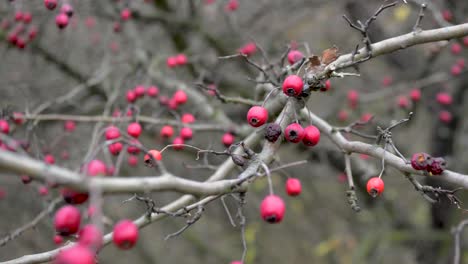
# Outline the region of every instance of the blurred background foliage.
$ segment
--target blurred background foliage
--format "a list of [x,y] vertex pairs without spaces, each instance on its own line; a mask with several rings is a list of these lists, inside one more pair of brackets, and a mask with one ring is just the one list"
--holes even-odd
[[[217,62],[217,56],[234,54],[240,46],[254,39],[273,58],[278,58],[291,41],[296,41],[301,51],[306,52],[302,43],[308,43],[313,54],[335,45],[344,53],[351,52],[360,41],[360,35],[351,29],[341,16],[345,14],[354,20],[367,18],[381,5],[381,1],[351,0],[334,1],[312,0],[240,0],[239,9],[228,14],[224,9],[226,1],[216,0],[212,5],[201,1],[129,1],[134,16],[118,34],[112,33],[112,27],[125,3],[111,0],[95,1],[88,0],[70,1],[76,9],[71,26],[61,31],[54,26],[54,15],[45,9],[40,1],[16,1],[15,5],[5,1],[0,4],[1,17],[11,17],[16,7],[31,11],[40,28],[38,38],[24,50],[13,49],[4,40],[0,45],[0,105],[2,109],[10,107],[17,111],[24,111],[66,93],[78,84],[90,78],[106,63],[112,71],[103,82],[76,96],[73,100],[51,108],[46,112],[82,115],[97,115],[102,113],[109,90],[118,86],[121,94],[114,107],[123,109],[126,104],[123,94],[126,90],[138,83],[159,85],[163,94],[175,87],[165,87],[139,66],[139,56],[150,58],[152,68],[165,77],[177,79],[192,85],[203,72],[210,72],[222,93],[253,98],[254,84],[246,79],[257,75],[256,70],[235,59]],[[381,197],[372,200],[362,187],[367,179],[379,170],[381,162],[354,154],[359,188],[358,198],[362,210],[359,214],[352,211],[345,196],[347,185],[340,176],[344,167],[342,155],[327,138],[323,138],[319,146],[309,149],[288,145],[282,147],[278,157],[282,163],[306,159],[308,164],[273,174],[275,191],[286,200],[287,211],[284,221],[276,225],[264,224],[259,215],[259,203],[267,193],[266,180],[255,181],[247,194],[246,217],[247,263],[450,263],[453,250],[451,227],[466,217],[466,213],[445,202],[438,205],[430,205],[399,172],[389,169],[384,176],[386,191]],[[457,58],[467,58],[468,49],[456,57],[450,53],[449,45],[429,44],[410,48],[369,61],[360,66],[361,76],[332,80],[332,90],[326,93],[314,93],[309,102],[310,109],[333,124],[344,125],[359,118],[364,112],[375,115],[375,122],[366,129],[373,133],[377,124],[387,126],[391,121],[407,117],[408,110],[400,110],[396,105],[397,95],[409,93],[413,81],[441,72],[449,76],[446,80],[424,87],[422,101],[411,109],[416,113],[412,121],[394,131],[394,140],[405,156],[422,151],[447,157],[450,169],[467,174],[468,121],[464,90],[468,83],[466,74],[456,78],[450,77],[450,67]],[[221,202],[214,202],[207,207],[202,219],[180,236],[166,241],[164,237],[182,227],[186,219],[167,218],[141,230],[141,237],[136,247],[129,251],[120,251],[111,244],[99,253],[100,263],[229,263],[242,255],[240,228],[231,226]],[[31,220],[59,190],[51,189],[48,197],[41,197],[37,190],[41,183],[23,185],[19,179],[1,171],[0,185],[5,195],[0,202],[0,234],[4,234]],[[51,217],[0,249],[0,261],[55,248]],[[400,5],[383,13],[371,29],[370,34],[374,42],[411,31],[419,12],[419,6],[411,1],[409,5]],[[88,147],[93,124],[82,122],[73,134],[68,134],[50,151],[58,157],[64,149],[70,153],[70,160],[58,160],[57,164],[76,169]],[[144,212],[144,205],[134,202],[121,204],[129,195],[105,197],[104,213],[111,223],[122,218],[136,218]],[[170,150],[164,161],[171,172],[192,179],[205,179],[211,171],[184,168],[181,163],[196,164],[192,151],[177,152]],[[447,9],[453,12],[457,22],[466,22],[468,1],[433,0],[435,10],[428,10],[421,26],[425,29],[440,27],[434,13]],[[437,119],[438,109],[433,96],[441,89],[459,95],[456,124],[448,127]],[[362,95],[392,88],[394,83],[407,88],[363,104],[356,110],[348,109],[346,95],[350,89],[357,89]],[[63,122],[41,122],[34,134],[39,146],[46,147],[63,133]],[[195,134],[192,144],[222,149],[220,132],[204,132]],[[174,71],[165,67],[165,58],[180,52],[187,53],[194,66]],[[284,183],[287,176],[301,178],[304,192],[298,197],[287,197],[284,191]],[[237,124],[245,123],[246,106],[220,105]],[[155,137],[159,127],[146,127],[151,133],[145,133],[140,140],[146,145],[160,148],[167,143]],[[130,167],[124,163],[122,175],[147,175],[154,172],[145,166]],[[160,207],[179,196],[171,193],[148,193]],[[338,110],[349,111],[349,120],[341,123],[336,117]],[[93,16],[97,22],[94,28],[87,28],[84,21]],[[232,214],[237,210],[235,201],[226,199]],[[468,263],[467,246],[463,246],[462,263]],[[393,83],[389,88],[381,84],[384,78],[391,78]],[[223,159],[209,156],[210,163],[219,164]],[[146,111],[157,111],[156,106],[152,103]],[[185,111],[192,111],[197,107],[188,105]],[[460,192],[460,198],[465,201],[466,193]],[[212,104],[220,104],[216,99],[210,98]],[[262,61],[258,53],[252,59]]]

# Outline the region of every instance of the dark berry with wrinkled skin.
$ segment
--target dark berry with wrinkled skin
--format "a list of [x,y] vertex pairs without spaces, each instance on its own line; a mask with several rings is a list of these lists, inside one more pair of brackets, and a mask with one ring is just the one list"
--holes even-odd
[[411,160],[411,166],[416,170],[426,170],[427,166],[432,162],[432,158],[429,154],[422,152],[413,154]]
[[429,163],[426,169],[427,169],[427,171],[434,175],[440,175],[446,168],[446,162],[443,158],[439,157],[434,157],[436,158],[432,158],[430,164]]
[[268,123],[265,129],[265,138],[270,142],[276,142],[279,137],[281,136],[282,132],[281,126],[279,124],[275,123]]

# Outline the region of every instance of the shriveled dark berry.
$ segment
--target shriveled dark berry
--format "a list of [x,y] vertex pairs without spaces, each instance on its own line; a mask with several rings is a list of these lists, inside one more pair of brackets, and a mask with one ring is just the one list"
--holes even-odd
[[436,157],[431,159],[431,163],[426,167],[427,171],[434,175],[440,175],[446,168],[446,161],[441,157]]
[[411,159],[411,163],[412,167],[416,170],[425,170],[432,161],[432,157],[429,154],[422,152],[413,154]]
[[265,138],[270,142],[276,142],[282,133],[282,130],[280,125],[276,123],[268,123],[265,129]]

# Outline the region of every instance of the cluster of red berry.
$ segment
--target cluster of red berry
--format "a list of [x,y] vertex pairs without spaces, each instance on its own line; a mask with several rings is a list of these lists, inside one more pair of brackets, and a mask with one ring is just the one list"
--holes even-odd
[[[54,238],[55,244],[62,244],[64,237],[69,237],[78,234],[76,244],[60,251],[53,262],[59,264],[63,263],[72,264],[76,263],[83,264],[91,264],[95,263],[95,253],[99,250],[103,243],[103,233],[98,227],[92,224],[88,224],[80,228],[82,215],[77,207],[70,205],[66,205],[57,210],[54,217],[54,227],[57,233]],[[122,220],[113,226],[112,241],[119,249],[131,249],[136,243],[139,236],[139,231],[137,226],[130,220]],[[88,211],[88,217],[92,216],[93,210]]]
[[[37,35],[38,31],[37,26],[31,24],[33,20],[32,12],[24,11],[16,11],[13,19],[7,18],[9,17],[4,17],[0,25],[0,28],[4,31],[10,30],[7,34],[6,39],[11,45],[16,47],[21,50],[25,48],[27,44],[35,39]],[[12,26],[12,22],[14,23]]]

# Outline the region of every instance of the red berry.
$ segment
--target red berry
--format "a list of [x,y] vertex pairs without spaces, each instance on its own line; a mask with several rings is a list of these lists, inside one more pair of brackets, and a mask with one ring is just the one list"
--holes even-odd
[[325,83],[324,88],[323,86],[320,90],[321,92],[325,92],[331,89],[331,82],[330,80],[326,80]]
[[31,42],[37,35],[38,31],[38,30],[36,26],[31,26],[28,33],[28,37]]
[[67,3],[63,4],[60,11],[68,16],[68,17],[72,17],[74,12],[73,7],[69,4],[65,4]]
[[282,87],[283,92],[288,96],[296,96],[300,95],[303,89],[303,82],[302,78],[296,75],[289,75],[284,81]]
[[447,124],[451,122],[453,118],[452,114],[448,111],[447,110],[443,110],[439,112],[439,120],[442,122]]
[[75,206],[67,205],[60,208],[56,213],[54,219],[54,226],[56,231],[60,234],[64,236],[75,234],[78,230],[80,225],[81,219],[81,215],[79,210]]
[[23,37],[19,36],[17,40],[16,45],[19,49],[24,49],[26,46],[26,41]]
[[60,30],[64,28],[68,25],[69,21],[69,17],[65,14],[63,13],[61,13],[57,15],[55,19],[56,24]]
[[122,220],[116,224],[113,229],[113,233],[112,238],[115,245],[121,249],[129,249],[133,247],[136,243],[138,239],[139,234],[138,232],[138,228],[132,221],[128,220]]
[[193,136],[193,132],[191,128],[187,127],[183,127],[180,132],[180,137],[185,140],[190,140]]
[[468,47],[468,36],[465,36],[463,39],[463,43],[465,47]]
[[149,150],[147,154],[145,154],[144,159],[144,161],[147,166],[151,166],[153,165],[152,158],[155,160],[159,161],[162,160],[162,156],[160,152],[161,151],[155,150]]
[[42,196],[46,196],[50,193],[49,192],[48,188],[44,186],[40,186],[38,190],[39,194]]
[[260,208],[261,215],[262,219],[269,223],[277,223],[281,222],[284,216],[285,212],[285,205],[283,201],[279,196],[273,195],[269,195],[265,197],[261,203]]
[[181,137],[178,137],[174,138],[174,139],[172,143],[174,146],[173,145],[174,150],[182,150],[184,148],[183,143],[184,145],[184,141]]
[[338,176],[338,180],[341,184],[342,183],[346,182],[347,178],[347,177],[345,173],[340,173]]
[[6,120],[0,119],[0,132],[5,134],[9,134],[10,128],[9,124]]
[[113,155],[115,156],[119,154],[121,153],[119,152],[121,152],[123,148],[123,144],[120,142],[117,142],[110,144],[108,147],[109,152]]
[[178,104],[185,104],[187,101],[187,97],[188,99],[186,92],[182,90],[177,90],[173,96],[174,101]]
[[139,123],[135,122],[130,124],[129,124],[127,128],[127,133],[131,136],[137,138],[139,137],[142,131],[141,125]]
[[29,12],[24,12],[23,15],[23,21],[25,24],[29,24],[32,20],[32,14]]
[[347,95],[348,101],[349,104],[352,109],[356,108],[356,107],[358,103],[359,97],[359,93],[355,90],[350,90]]
[[75,245],[73,246],[60,251],[56,257],[53,263],[56,264],[95,264],[95,257],[93,252],[87,247],[80,245]]
[[359,154],[359,157],[363,160],[369,160],[370,158],[370,156],[365,154],[361,154],[363,153]]
[[409,101],[407,97],[405,96],[399,96],[398,99],[397,103],[400,108],[404,108],[404,109],[409,107]]
[[137,100],[137,96],[135,92],[136,91],[130,90],[129,89],[126,93],[126,98],[129,103],[133,103]]
[[195,118],[192,114],[186,113],[182,115],[181,122],[187,124],[193,123],[195,122]]
[[349,115],[347,111],[345,110],[340,110],[337,115],[338,120],[342,121],[343,122],[347,120]]
[[229,264],[243,264],[243,262],[239,261],[233,261]]
[[[23,124],[25,120],[24,118],[24,114],[20,112],[13,112],[13,122],[18,125],[22,125]],[[1,127],[0,129],[1,131]]]
[[168,105],[169,109],[173,110],[177,110],[178,106],[177,102],[173,99],[175,98],[171,98],[169,101]]
[[421,98],[421,93],[420,89],[416,88],[410,91],[410,97],[413,102],[418,102]]
[[62,244],[63,242],[63,237],[59,235],[55,235],[53,239],[55,244],[58,245]]
[[100,229],[96,227],[96,226],[92,224],[88,224],[83,227],[80,231],[78,235],[78,243],[83,246],[90,248],[94,251],[95,251],[101,247],[103,242],[103,235]]
[[96,20],[95,18],[90,16],[91,17],[87,17],[85,21],[85,23],[86,27],[90,28],[94,28],[96,24]]
[[177,66],[177,61],[176,57],[168,57],[166,62],[168,67],[171,68],[173,68]]
[[158,96],[159,93],[159,89],[155,86],[152,86],[148,87],[148,88],[146,92],[149,97],[154,97]]
[[458,43],[453,43],[451,46],[451,51],[453,55],[456,55],[460,54],[462,50],[462,46]]
[[393,82],[393,78],[390,76],[385,76],[382,80],[382,85],[385,87],[390,86]]
[[247,114],[247,120],[250,125],[254,127],[258,127],[263,125],[264,124],[265,124],[268,119],[268,112],[265,107],[258,106],[254,106],[249,109],[249,110]]
[[318,128],[312,125],[311,125],[304,128],[304,136],[302,140],[303,144],[307,146],[314,146],[318,144],[320,140],[320,132]]
[[240,48],[239,52],[244,55],[249,56],[253,55],[256,52],[257,48],[255,43],[253,42],[249,42],[251,43],[248,43],[242,47]]
[[163,126],[160,131],[160,136],[164,138],[171,138],[173,136],[174,132],[174,130],[172,126],[168,125],[164,126]]
[[179,54],[175,56],[175,61],[178,66],[182,66],[187,64],[188,63],[188,59],[186,55],[184,54]]
[[228,12],[234,11],[238,9],[239,5],[239,4],[238,0],[229,0],[225,7],[225,10]]
[[56,8],[57,4],[57,0],[44,0],[44,4],[47,9],[52,10]]
[[61,190],[61,194],[64,199],[64,201],[70,204],[81,204],[87,201],[89,196],[88,193],[79,192],[69,188],[64,188]]
[[120,131],[117,127],[113,126],[110,126],[106,128],[105,133],[105,137],[107,140],[111,140],[116,139],[120,137]]
[[86,168],[86,174],[89,176],[103,176],[107,174],[107,168],[106,164],[102,161],[98,159],[94,159],[89,162]]
[[133,155],[129,155],[128,160],[128,164],[133,167],[137,166],[138,162],[138,160],[137,156]]
[[288,61],[291,65],[297,62],[303,58],[304,57],[302,53],[300,51],[296,50],[292,50],[288,53],[287,57]]
[[132,139],[131,141],[132,145],[128,145],[127,150],[128,153],[130,154],[134,154],[136,155],[140,153],[140,149],[141,145],[139,141],[135,139]]
[[107,175],[109,176],[113,176],[115,172],[115,167],[113,166],[109,166],[107,170]]
[[74,131],[76,127],[76,123],[74,122],[75,121],[69,120],[64,123],[64,127],[65,131],[69,132],[73,132]]
[[55,163],[55,159],[53,155],[49,154],[48,154],[44,156],[44,162],[48,164],[53,164]]
[[161,95],[161,97],[159,97],[159,103],[162,105],[166,105],[166,106],[168,105],[170,100],[169,97],[165,96],[166,95]]
[[63,150],[61,154],[61,158],[64,160],[68,160],[70,157],[69,153],[67,152],[69,151]]
[[20,11],[18,11],[16,12],[14,17],[15,21],[19,22],[19,21],[23,20],[23,13]]
[[304,130],[302,126],[300,124],[296,123],[292,123],[286,127],[284,132],[285,138],[288,141],[293,143],[297,143],[301,141],[303,139],[304,135]]
[[453,76],[457,76],[461,74],[462,72],[462,68],[458,65],[456,64],[452,66],[451,69],[451,73]]
[[146,87],[142,85],[139,85],[134,88],[134,92],[137,98],[139,98],[144,96],[146,92]]
[[130,19],[132,14],[130,10],[131,9],[125,8],[121,11],[121,19],[124,21],[126,21]]
[[32,178],[26,175],[22,175],[21,178],[21,182],[22,180],[23,184],[29,184],[32,180]]
[[114,22],[113,27],[114,34],[115,33],[119,33],[122,29],[121,28],[121,24],[118,22]]
[[288,178],[288,180],[286,182],[286,191],[289,196],[296,196],[300,194],[302,190],[302,188],[300,180],[296,178]]
[[369,122],[373,117],[373,115],[369,113],[366,113],[362,114],[362,115],[360,119],[360,121],[365,122]]
[[372,177],[374,178],[370,178],[367,183],[367,192],[374,198],[381,194],[384,190],[384,183],[382,179],[378,177]]
[[440,92],[436,95],[436,99],[439,104],[444,105],[451,105],[453,101],[452,96],[449,94],[445,92]]
[[447,21],[448,22],[449,22],[453,19],[453,15],[451,11],[449,10],[444,10],[443,9],[442,14],[443,19]]
[[235,138],[234,135],[228,132],[229,133],[225,133],[222,138],[222,143],[227,147],[231,146],[234,142]]

